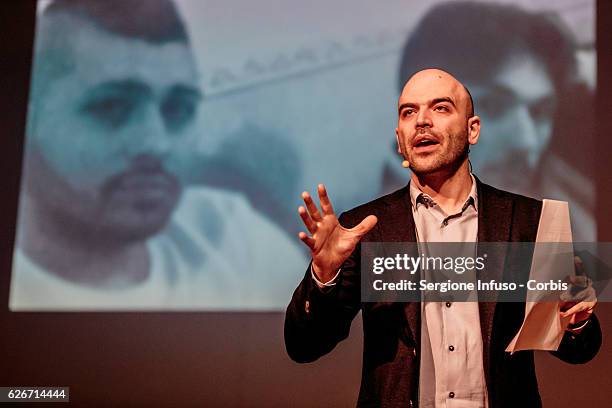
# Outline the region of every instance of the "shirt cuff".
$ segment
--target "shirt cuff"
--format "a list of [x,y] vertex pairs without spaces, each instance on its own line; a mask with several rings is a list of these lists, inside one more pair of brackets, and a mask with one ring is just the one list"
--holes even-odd
[[324,283],[319,280],[314,272],[314,271],[312,264],[310,268],[311,272],[311,276],[312,278],[315,282],[319,289],[324,290],[322,291],[329,290],[334,286],[336,285],[341,271],[341,267],[340,270],[339,268],[336,274],[331,280],[326,283]]
[[589,318],[588,318],[581,324],[577,326],[573,327],[567,327],[566,330],[567,331],[574,334],[579,334],[585,326],[589,323],[591,319]]

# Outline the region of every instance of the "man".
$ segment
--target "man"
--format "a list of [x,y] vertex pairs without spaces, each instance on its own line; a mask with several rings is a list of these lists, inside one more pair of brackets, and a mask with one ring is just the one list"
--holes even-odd
[[[286,312],[285,341],[289,356],[299,362],[313,361],[332,350],[338,342],[347,337],[352,319],[361,309],[364,329],[363,371],[358,406],[394,407],[421,406],[500,407],[540,406],[532,351],[522,351],[509,355],[505,349],[522,324],[525,303],[460,302],[360,303],[361,242],[534,242],[541,210],[540,201],[502,191],[482,183],[470,174],[468,167],[468,147],[477,143],[480,135],[480,118],[474,114],[468,90],[451,75],[438,69],[426,69],[413,75],[406,84],[399,99],[397,136],[398,150],[409,164],[413,174],[409,186],[336,217],[323,185],[318,188],[322,211],[319,211],[308,193],[302,193],[307,207],[299,207],[299,213],[310,234],[300,233],[300,239],[311,249],[312,263],[296,291]],[[571,322],[555,355],[569,363],[583,363],[594,357],[601,342],[601,333],[597,319],[592,313],[595,302],[579,302],[561,314]]]
[[166,0],[54,1],[38,17],[24,170],[10,298],[11,310],[197,308],[218,309],[279,308],[290,285],[277,268],[279,260],[290,263],[300,259],[300,251],[286,243],[273,261],[259,243],[271,238],[285,244],[284,233],[256,212],[241,195],[204,187],[183,188],[177,174],[185,152],[197,143],[196,114],[202,95],[198,83],[198,75],[187,32],[173,4]]
[[[569,201],[572,214],[574,240],[591,241],[595,239],[596,228],[594,218],[594,187],[589,178],[593,173],[589,166],[588,153],[593,147],[592,95],[588,95],[578,75],[577,47],[571,32],[555,14],[542,12],[530,12],[513,5],[491,4],[469,1],[440,3],[430,9],[409,36],[402,52],[398,78],[400,90],[411,73],[429,67],[444,67],[453,73],[469,88],[484,124],[481,143],[469,158],[475,172],[482,175],[483,181],[506,190],[535,197],[545,197]],[[402,171],[392,164],[397,160],[390,151],[383,182],[387,193],[404,183]]]

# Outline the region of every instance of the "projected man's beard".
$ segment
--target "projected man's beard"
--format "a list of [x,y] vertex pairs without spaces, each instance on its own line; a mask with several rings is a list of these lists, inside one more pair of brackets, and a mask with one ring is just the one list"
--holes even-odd
[[36,148],[31,148],[27,157],[24,176],[27,194],[35,207],[40,209],[38,216],[46,218],[44,222],[61,229],[63,238],[93,245],[116,246],[149,238],[164,228],[176,207],[181,193],[181,185],[177,177],[167,171],[158,159],[149,157],[132,164],[124,171],[111,176],[100,182],[87,183],[79,177],[79,184],[74,185],[69,176],[61,176]]
[[159,232],[167,223],[176,207],[181,191],[180,183],[175,176],[167,172],[161,167],[147,169],[133,168],[112,177],[105,182],[100,190],[100,202],[98,209],[105,224],[100,226],[108,235],[114,235],[127,240],[137,240],[147,238]]

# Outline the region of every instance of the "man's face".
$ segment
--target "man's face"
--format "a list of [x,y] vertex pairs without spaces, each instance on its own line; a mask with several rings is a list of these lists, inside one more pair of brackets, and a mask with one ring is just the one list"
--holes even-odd
[[543,65],[536,59],[526,54],[513,59],[488,83],[477,82],[468,84],[474,98],[477,111],[483,121],[482,134],[478,147],[474,149],[470,157],[475,171],[482,176],[483,180],[501,188],[521,192],[527,192],[530,183],[533,179],[542,154],[550,140],[556,102],[554,86]]
[[399,115],[398,126],[396,130],[399,151],[410,163],[411,169],[418,174],[431,174],[458,166],[466,157],[468,144],[476,142],[478,135],[471,141],[468,137],[468,96],[462,85],[450,75],[442,71],[436,70],[426,70],[416,74],[406,83],[399,100]]
[[176,205],[180,194],[180,186],[170,167],[180,151],[190,145],[193,139],[193,122],[200,96],[192,55],[187,45],[179,42],[156,44],[118,36],[99,29],[86,20],[71,16],[56,16],[59,24],[69,24],[74,34],[67,39],[64,65],[70,66],[70,71],[50,82],[32,103],[28,141],[27,179],[30,196],[58,216],[82,226],[84,233],[104,233],[127,239],[142,239],[162,229]]

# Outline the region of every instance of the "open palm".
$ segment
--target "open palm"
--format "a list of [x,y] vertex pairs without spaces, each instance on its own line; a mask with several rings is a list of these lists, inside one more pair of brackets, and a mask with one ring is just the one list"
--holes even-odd
[[317,207],[307,192],[301,193],[306,207],[300,206],[298,212],[310,235],[300,231],[299,237],[310,249],[313,261],[313,268],[315,273],[322,282],[327,282],[331,280],[344,261],[348,258],[362,237],[376,225],[378,219],[372,215],[368,216],[359,224],[353,228],[344,228],[339,222],[335,214],[324,185],[318,184],[318,190],[321,212]]

